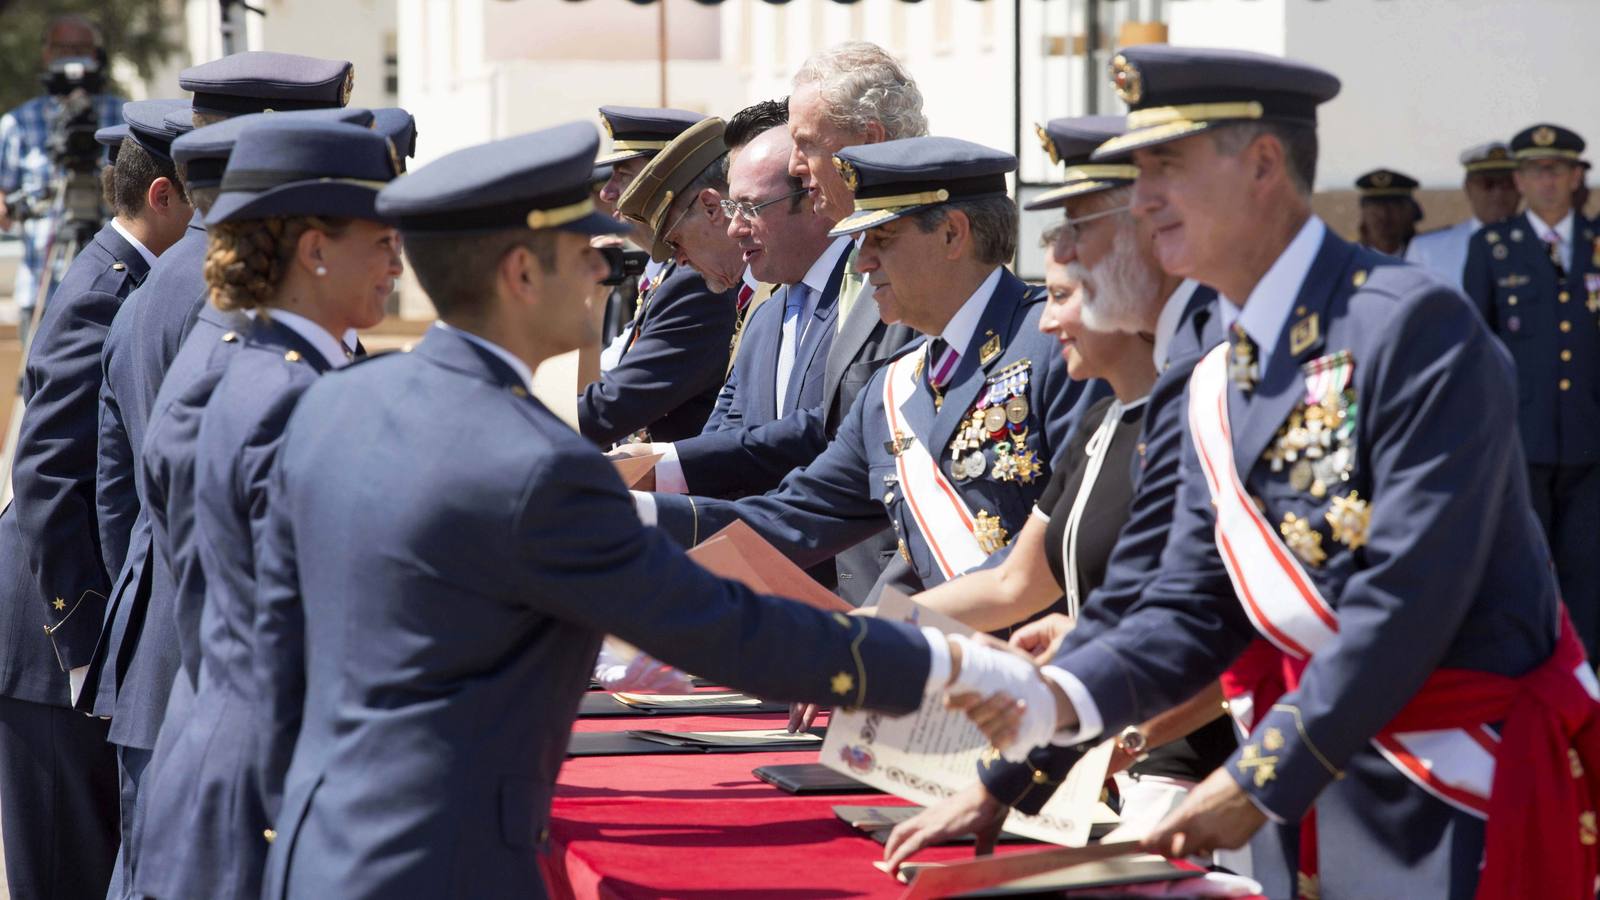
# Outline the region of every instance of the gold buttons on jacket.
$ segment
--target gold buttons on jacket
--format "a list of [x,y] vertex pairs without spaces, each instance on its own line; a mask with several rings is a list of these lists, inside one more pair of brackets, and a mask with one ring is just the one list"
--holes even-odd
[[1560,390],[1567,391],[1571,389],[1571,383],[1570,379],[1564,378],[1560,380],[1559,385]]
[[1507,304],[1510,306],[1516,306],[1518,303],[1518,299],[1516,295],[1509,295],[1507,298]]
[[298,351],[290,350],[285,353],[284,357],[285,361],[292,363],[300,361],[302,357]]
[[1561,291],[1558,295],[1559,302],[1564,303],[1568,303],[1570,300],[1570,294],[1566,291]]
[[223,343],[232,343],[238,341],[238,334],[233,331],[229,331],[220,336]]
[[1570,332],[1572,327],[1569,321],[1564,320],[1559,323],[1559,328],[1563,333]]
[[1570,350],[1565,349],[1561,351],[1560,357],[1563,362],[1570,362],[1572,358],[1572,354]]

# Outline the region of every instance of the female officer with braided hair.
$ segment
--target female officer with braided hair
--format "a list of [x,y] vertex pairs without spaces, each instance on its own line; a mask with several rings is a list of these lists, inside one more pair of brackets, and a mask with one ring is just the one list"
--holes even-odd
[[141,833],[141,862],[135,874],[136,893],[163,898],[256,896],[271,832],[275,778],[263,769],[275,743],[264,719],[254,676],[255,656],[283,649],[257,640],[256,576],[262,525],[271,502],[267,480],[283,429],[299,397],[319,375],[345,364],[353,356],[344,335],[378,324],[401,267],[398,233],[373,211],[376,191],[399,171],[388,139],[369,130],[346,124],[287,120],[260,124],[240,137],[210,214],[205,274],[215,306],[247,312],[254,320],[243,334],[228,333],[212,361],[212,375],[184,400],[199,417],[191,448],[147,441],[146,454],[191,454],[195,515],[184,556],[205,581],[199,638],[198,688],[185,716],[167,718],[158,744]]

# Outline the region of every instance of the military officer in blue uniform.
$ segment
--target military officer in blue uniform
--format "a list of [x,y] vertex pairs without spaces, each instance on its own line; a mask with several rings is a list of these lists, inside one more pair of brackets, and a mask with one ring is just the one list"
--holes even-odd
[[1415,198],[1415,192],[1421,185],[1412,177],[1387,168],[1379,168],[1361,175],[1355,182],[1359,200],[1359,232],[1362,245],[1397,258],[1404,258],[1416,231],[1416,225],[1423,217],[1423,211]]
[[1016,210],[1005,190],[1005,175],[1016,167],[1012,155],[952,138],[922,137],[847,148],[835,156],[846,183],[855,193],[856,212],[837,225],[834,235],[866,231],[857,265],[871,279],[882,318],[907,324],[928,336],[872,377],[823,454],[764,495],[730,501],[667,494],[639,495],[642,516],[690,547],[739,518],[797,562],[811,566],[891,525],[899,535],[898,551],[922,586],[932,586],[981,563],[1018,533],[1048,478],[1049,468],[1074,424],[1083,386],[1070,380],[1053,338],[1037,331],[1045,293],[1022,283],[1005,268],[1015,249]]
[[[1126,310],[1141,321],[1107,323],[1151,334],[1158,377],[1149,394],[1142,423],[1128,520],[1119,532],[1102,583],[1083,601],[1100,609],[1092,627],[1084,621],[1066,637],[1075,646],[1117,618],[1155,578],[1172,522],[1187,414],[1183,392],[1199,356],[1223,340],[1215,291],[1194,281],[1163,274],[1151,256],[1137,263],[1149,268],[1159,286],[1156,303],[1131,303]],[[980,784],[898,827],[886,844],[886,857],[895,865],[927,846],[960,833],[977,832],[983,842],[994,840],[1010,808],[1034,815],[1043,807],[1083,753],[1078,748],[1050,746],[1033,751],[1025,761],[1010,761],[992,755],[980,766]],[[1047,155],[1066,170],[1063,182],[1039,194],[1024,207],[1030,210],[1063,209],[1069,229],[1086,229],[1103,210],[1084,206],[1084,200],[1131,188],[1137,171],[1128,160],[1096,161],[1090,157],[1100,145],[1125,133],[1124,116],[1086,116],[1054,119],[1037,129]],[[1207,742],[1197,749],[1177,748],[1172,753],[1192,753],[1197,763],[1212,748],[1227,741],[1219,726],[1208,726]],[[1076,239],[1051,248],[1059,260],[1093,266],[1078,253]],[[1130,745],[1145,738],[1140,730],[1124,735]]]
[[[737,285],[714,291],[694,269],[669,261],[652,271],[647,269],[632,322],[617,339],[616,364],[603,369],[598,379],[580,389],[577,412],[580,432],[603,448],[635,435],[668,442],[700,433],[710,415],[727,372],[728,350],[734,330]],[[600,193],[609,202],[616,202],[642,169],[676,137],[705,116],[680,110],[607,106],[600,109],[602,123],[612,138],[612,152],[598,161],[613,166],[612,175]],[[654,234],[635,235],[646,247],[656,239]]]
[[6,868],[13,892],[22,897],[63,892],[95,897],[107,890],[117,846],[118,794],[115,758],[105,743],[106,723],[85,718],[69,709],[86,678],[110,590],[95,506],[95,462],[101,345],[118,308],[162,252],[178,240],[192,212],[168,155],[176,132],[163,121],[172,102],[144,101],[123,108],[128,127],[113,177],[115,216],[77,257],[49,299],[23,371],[22,400],[26,403],[12,473],[14,500],[0,516],[0,601],[7,622],[0,671],[0,815],[4,820]]
[[1527,460],[1533,506],[1546,533],[1566,604],[1589,652],[1600,650],[1600,554],[1594,553],[1594,536],[1600,532],[1600,230],[1572,205],[1572,192],[1583,176],[1580,160],[1585,144],[1578,134],[1551,123],[1524,128],[1511,141],[1516,183],[1527,205],[1523,212],[1481,228],[1470,241],[1463,284],[1490,327],[1510,352],[1516,365],[1517,419]]
[[[1199,361],[1188,386],[1186,434],[1176,512],[1157,578],[1114,623],[1067,647],[1043,670],[1057,701],[1053,722],[1006,716],[987,730],[1004,746],[1075,742],[1115,732],[1190,697],[1231,665],[1244,677],[1245,652],[1266,654],[1233,712],[1252,729],[1237,753],[1146,839],[1147,846],[1174,856],[1239,845],[1254,835],[1251,863],[1268,896],[1472,896],[1480,878],[1498,886],[1549,874],[1543,862],[1486,841],[1488,816],[1511,813],[1506,834],[1550,834],[1549,847],[1580,848],[1586,787],[1570,736],[1594,714],[1593,679],[1570,627],[1558,633],[1561,611],[1541,534],[1530,512],[1520,441],[1482,423],[1509,419],[1515,405],[1510,362],[1463,297],[1431,276],[1340,240],[1310,211],[1317,106],[1336,94],[1340,83],[1327,72],[1279,58],[1235,51],[1150,46],[1124,49],[1112,62],[1116,86],[1130,106],[1128,134],[1101,147],[1097,156],[1131,152],[1139,171],[1134,206],[1153,233],[1162,267],[1216,285],[1229,341]],[[1522,795],[1515,785],[1529,760],[1497,759],[1486,725],[1503,721],[1500,742],[1539,733],[1539,761],[1565,760],[1548,796]],[[1470,710],[1498,678],[1515,679],[1517,690]],[[1446,702],[1431,677],[1442,669],[1463,689]],[[1097,606],[1090,603],[1079,627],[1096,628]]]
[[1516,213],[1520,200],[1514,178],[1517,163],[1504,141],[1492,141],[1473,146],[1460,154],[1459,160],[1465,172],[1462,188],[1472,214],[1468,218],[1455,224],[1417,235],[1407,247],[1405,259],[1430,269],[1449,283],[1462,284],[1468,250],[1472,237],[1486,224],[1508,218]]
[[[179,84],[194,92],[197,103],[168,111],[166,125],[185,132],[196,122],[216,122],[203,137],[174,140],[174,154],[184,158],[178,172],[197,211],[180,240],[154,265],[146,282],[125,301],[107,335],[101,361],[103,371],[95,494],[101,521],[102,546],[117,549],[105,555],[113,591],[80,707],[113,719],[109,738],[119,749],[125,804],[133,797],[163,719],[179,658],[171,611],[172,575],[156,542],[166,531],[153,530],[137,460],[157,393],[186,336],[198,329],[207,357],[219,336],[233,326],[221,312],[206,306],[202,267],[206,243],[202,216],[215,195],[233,138],[244,120],[268,108],[301,111],[335,109],[347,99],[351,76],[350,63],[280,53],[248,52],[186,69]],[[129,871],[135,862],[127,854],[138,844],[125,833],[123,866]],[[360,109],[348,117],[362,125],[371,124],[372,113]],[[147,612],[152,597],[156,598],[154,614]]]
[[278,114],[241,131],[207,221],[209,236],[207,279],[216,306],[258,314],[233,347],[216,346],[212,368],[222,370],[203,408],[193,446],[194,534],[205,585],[199,685],[186,719],[164,729],[141,796],[140,861],[134,877],[137,894],[154,897],[257,896],[267,848],[262,743],[254,670],[261,649],[254,637],[257,557],[265,515],[272,506],[267,480],[282,431],[302,392],[323,373],[344,365],[353,354],[342,341],[350,330],[376,326],[401,268],[398,233],[372,210],[378,187],[400,173],[397,155],[387,137],[362,127]]
[[[711,577],[656,530],[642,527],[610,463],[531,395],[532,373],[543,360],[594,339],[585,291],[605,270],[588,237],[620,229],[614,219],[594,213],[587,184],[598,142],[590,125],[573,123],[452,153],[398,180],[380,195],[378,212],[399,218],[412,267],[443,318],[412,351],[358,363],[319,381],[302,399],[278,452],[261,593],[263,633],[288,639],[262,653],[268,709],[297,720],[305,710],[269,857],[265,897],[529,897],[543,894],[538,861],[553,784],[602,633],[614,633],[674,665],[772,697],[844,701],[897,714],[916,707],[927,690],[962,672],[961,657],[908,626],[827,614]],[[363,512],[379,501],[388,512],[374,519]]]

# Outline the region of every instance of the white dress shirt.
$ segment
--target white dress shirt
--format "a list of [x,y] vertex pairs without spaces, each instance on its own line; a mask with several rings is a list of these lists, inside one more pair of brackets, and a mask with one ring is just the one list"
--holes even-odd
[[1536,237],[1542,241],[1547,240],[1549,235],[1554,234],[1559,243],[1564,267],[1570,271],[1572,266],[1574,213],[1570,211],[1557,223],[1553,226],[1547,223],[1530,208],[1525,215],[1536,232]]
[[1166,300],[1159,314],[1154,333],[1153,359],[1157,372],[1165,371],[1170,361],[1169,354],[1171,344],[1181,323],[1183,313],[1199,286],[1198,282],[1192,279],[1184,279]]
[[147,266],[153,266],[158,256],[149,250],[146,246],[129,232],[115,216],[110,223],[112,228],[121,236],[130,243],[144,260]]

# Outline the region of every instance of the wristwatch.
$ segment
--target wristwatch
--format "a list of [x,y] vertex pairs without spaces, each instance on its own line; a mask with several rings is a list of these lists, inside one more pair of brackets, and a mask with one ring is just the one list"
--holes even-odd
[[1116,744],[1117,748],[1136,762],[1144,759],[1147,755],[1147,744],[1146,735],[1136,726],[1128,726],[1116,737]]

